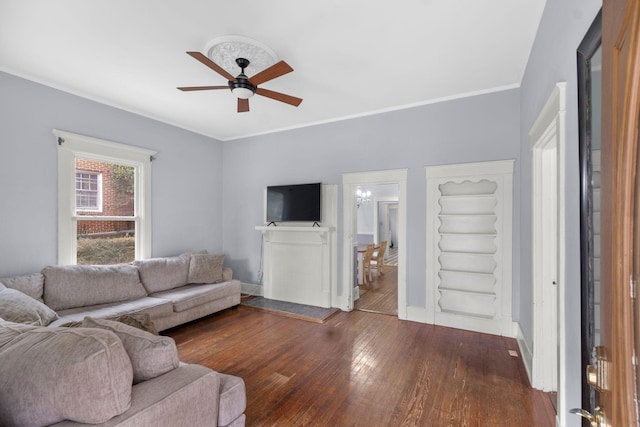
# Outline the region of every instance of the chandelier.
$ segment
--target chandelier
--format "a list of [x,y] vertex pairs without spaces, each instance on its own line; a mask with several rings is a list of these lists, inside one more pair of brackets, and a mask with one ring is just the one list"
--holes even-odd
[[357,187],[356,192],[356,204],[358,208],[362,205],[370,202],[371,200],[371,191],[364,191],[359,187]]

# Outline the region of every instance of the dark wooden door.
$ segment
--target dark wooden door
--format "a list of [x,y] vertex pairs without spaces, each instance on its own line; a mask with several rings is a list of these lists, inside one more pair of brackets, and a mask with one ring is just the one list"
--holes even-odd
[[638,130],[640,107],[640,2],[636,0],[603,0],[603,35],[602,39],[603,57],[602,202],[602,335],[603,355],[602,372],[604,389],[600,397],[606,426],[637,426],[636,379],[634,356],[636,329],[635,284],[640,256],[638,244],[639,211],[638,196]]

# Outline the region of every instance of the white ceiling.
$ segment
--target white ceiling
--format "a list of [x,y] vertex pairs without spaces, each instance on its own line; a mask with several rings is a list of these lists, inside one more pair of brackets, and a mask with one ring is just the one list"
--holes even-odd
[[[520,85],[546,0],[348,0],[303,1],[297,0],[228,1],[202,0],[0,0],[0,70],[37,82],[221,140],[227,140],[403,108]],[[176,86],[226,85],[225,79],[186,54],[186,50],[204,52],[209,41],[223,35],[240,35],[263,42],[295,70],[260,86],[305,99],[298,108],[257,95],[250,99],[250,113],[236,113],[236,98],[228,91],[179,92]],[[240,70],[228,70],[235,76]]]

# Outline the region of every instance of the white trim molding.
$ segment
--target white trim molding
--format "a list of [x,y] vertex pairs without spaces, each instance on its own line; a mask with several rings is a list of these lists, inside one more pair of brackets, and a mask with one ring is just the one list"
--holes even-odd
[[135,242],[135,259],[148,259],[151,255],[151,159],[157,152],[155,151],[54,129],[52,133],[57,137],[58,145],[58,264],[63,265],[71,265],[76,263],[77,257],[77,221],[75,195],[75,158],[81,158],[130,166],[135,169],[134,188],[134,202],[135,210],[133,219],[136,223]]
[[407,292],[406,271],[406,241],[407,233],[406,229],[407,207],[407,169],[399,169],[397,170],[388,170],[343,174],[343,274],[342,281],[343,287],[340,308],[345,311],[353,311],[353,300],[354,294],[351,289],[356,285],[356,258],[354,249],[357,245],[357,221],[356,190],[359,185],[374,184],[398,184],[398,259],[398,319],[407,320],[407,301],[406,296]]
[[532,379],[532,364],[533,354],[527,342],[523,331],[519,322],[514,322],[516,330],[515,334],[518,346],[523,360],[523,364],[527,373],[530,384]]
[[566,130],[566,82],[561,82],[556,84],[549,98],[529,132],[532,161],[532,233],[533,343],[531,382],[533,387],[546,391],[558,390],[558,425],[565,425],[567,409],[565,392],[566,376],[566,327],[564,319],[565,296],[566,288],[565,196]]

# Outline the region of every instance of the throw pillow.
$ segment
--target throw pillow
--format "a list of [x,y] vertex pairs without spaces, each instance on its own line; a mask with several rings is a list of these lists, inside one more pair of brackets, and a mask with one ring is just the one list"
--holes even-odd
[[[121,342],[115,334],[104,330],[39,327],[4,323],[0,328],[0,339],[3,343],[0,352],[0,376],[2,383],[0,390],[0,426],[38,426],[51,425],[65,420],[93,424],[103,423],[127,410],[131,403],[132,379],[131,363]],[[3,340],[4,331],[9,339]]]
[[[128,314],[107,318],[106,320],[116,321],[156,335],[159,335],[154,323],[148,313],[134,313],[132,314]],[[83,321],[71,321],[58,326],[63,327],[83,327]]]
[[134,384],[157,377],[178,367],[180,363],[175,342],[171,337],[157,336],[119,322],[102,319],[96,319],[86,316],[82,323],[84,328],[100,328],[114,332],[121,340],[130,358],[133,370],[133,380]]
[[135,313],[133,314],[126,314],[115,317],[107,320],[113,320],[136,328],[150,333],[154,335],[159,335],[154,323],[148,313]]
[[58,318],[57,313],[44,304],[15,289],[6,288],[0,291],[0,316],[4,319],[12,322],[29,324],[37,326],[46,326]]
[[222,281],[223,277],[223,270],[224,254],[204,254],[192,253],[191,256],[189,271],[189,283],[197,284],[212,283],[216,283]]
[[0,280],[6,287],[15,289],[43,303],[44,283],[44,276],[40,273],[33,273],[19,276],[0,278]]
[[159,292],[175,288],[187,284],[190,256],[188,255],[181,255],[173,257],[163,257],[140,260],[136,260],[133,264],[138,268],[142,284],[149,293]]

